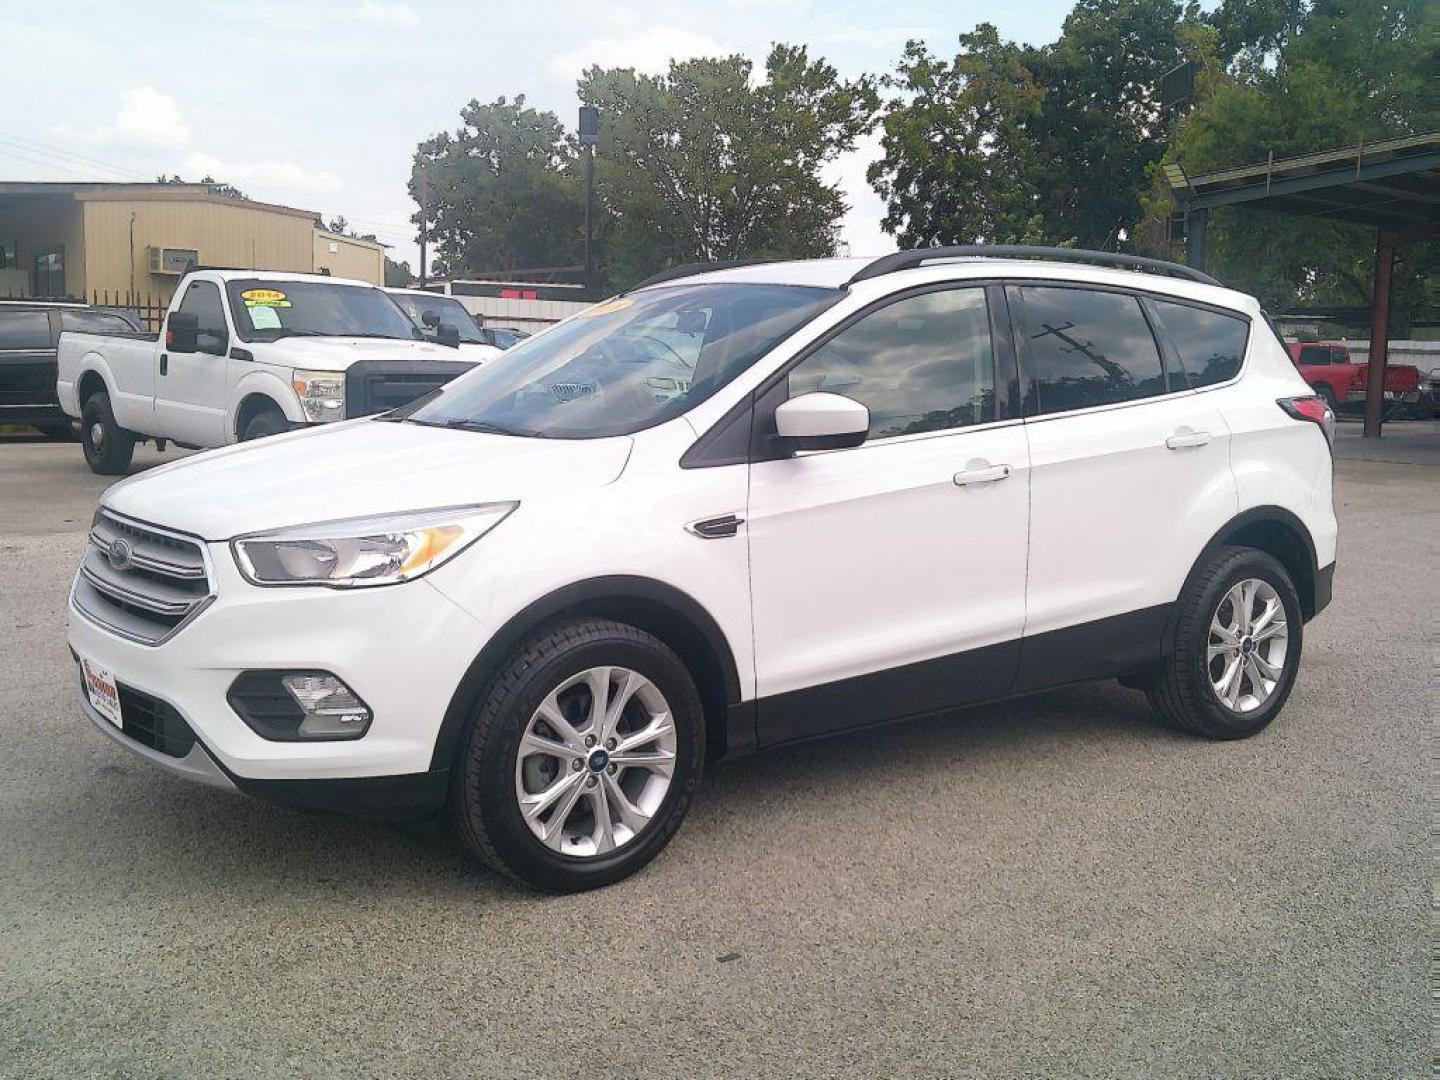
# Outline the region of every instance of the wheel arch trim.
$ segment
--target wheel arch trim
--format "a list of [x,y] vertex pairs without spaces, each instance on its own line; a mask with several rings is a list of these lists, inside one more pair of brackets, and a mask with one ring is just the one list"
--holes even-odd
[[[1243,545],[1267,551],[1282,562],[1290,573],[1298,578],[1294,583],[1300,596],[1302,610],[1307,620],[1325,605],[1316,594],[1323,568],[1319,566],[1314,540],[1307,526],[1295,513],[1281,506],[1263,505],[1245,510],[1231,518],[1206,544],[1192,565],[1191,573],[1219,547],[1241,541]],[[1288,536],[1299,545],[1298,551],[1292,545],[1289,551],[1277,551],[1254,542],[1255,531],[1265,529],[1280,529],[1282,536]]]
[[[642,605],[651,610],[663,611],[698,635],[717,669],[722,700],[706,700],[706,687],[699,687],[706,706],[707,739],[713,751],[752,749],[754,729],[735,731],[735,719],[749,715],[740,703],[742,688],[733,649],[716,620],[696,599],[674,586],[652,578],[626,575],[608,575],[568,584],[528,604],[503,624],[481,648],[454,691],[437,734],[431,760],[431,769],[448,768],[458,746],[465,724],[484,689],[502,663],[531,631],[561,615],[602,614],[631,605]],[[666,642],[680,653],[674,641]],[[609,616],[625,622],[623,615]]]

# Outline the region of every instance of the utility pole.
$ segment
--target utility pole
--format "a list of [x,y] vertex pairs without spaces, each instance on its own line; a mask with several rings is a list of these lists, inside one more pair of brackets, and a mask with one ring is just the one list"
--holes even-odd
[[594,275],[593,248],[593,194],[594,148],[598,141],[598,108],[588,105],[582,105],[579,111],[579,124],[578,131],[579,141],[584,150],[585,158],[584,176],[585,180],[584,245],[584,282],[587,299],[593,299]]
[[418,189],[421,212],[420,235],[420,265],[419,270],[420,284],[422,289],[426,286],[428,274],[427,251],[428,207],[428,175],[423,163],[418,170]]

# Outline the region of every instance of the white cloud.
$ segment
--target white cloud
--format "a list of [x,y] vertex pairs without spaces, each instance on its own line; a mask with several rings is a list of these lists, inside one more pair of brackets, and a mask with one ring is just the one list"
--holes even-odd
[[108,144],[137,147],[174,149],[188,144],[192,130],[183,120],[178,105],[174,99],[148,86],[142,86],[124,92],[121,96],[121,106],[112,122],[87,129],[79,129],[63,124],[51,128],[55,135],[99,145]]
[[419,17],[413,8],[403,3],[383,2],[383,0],[364,0],[354,11],[354,17],[359,21],[393,29],[413,29],[419,25]]
[[595,64],[605,67],[630,67],[647,74],[660,74],[667,70],[671,59],[686,59],[699,56],[724,56],[736,51],[705,34],[671,27],[651,26],[632,33],[597,37],[572,50],[552,56],[545,64],[546,73],[556,79],[576,79],[587,68]]
[[278,189],[283,192],[294,192],[309,195],[333,192],[341,187],[340,177],[328,171],[311,171],[291,161],[227,161],[207,153],[197,151],[186,155],[182,171],[186,179],[195,180],[207,175],[219,182],[232,184],[244,190],[246,194],[264,201],[267,197],[264,189]]

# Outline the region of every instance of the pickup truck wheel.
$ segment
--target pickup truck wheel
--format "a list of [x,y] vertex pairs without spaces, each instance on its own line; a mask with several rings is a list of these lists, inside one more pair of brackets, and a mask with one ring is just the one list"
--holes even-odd
[[531,886],[554,892],[573,892],[610,884],[636,872],[658,854],[681,824],[703,772],[704,738],[703,712],[693,680],[679,658],[657,638],[629,625],[593,618],[552,623],[517,648],[489,686],[467,728],[455,764],[451,811],[462,839],[472,853],[499,870]]
[[1192,574],[1180,597],[1162,671],[1145,689],[1151,706],[1165,723],[1177,729],[1215,739],[1242,739],[1263,730],[1281,710],[1293,687],[1301,653],[1303,621],[1298,595],[1285,567],[1268,554],[1251,548],[1223,547]]
[[115,419],[108,393],[98,392],[86,399],[82,409],[81,424],[82,445],[85,458],[92,471],[100,475],[123,475],[131,465],[136,436],[118,425]]
[[241,432],[241,441],[248,441],[282,433],[290,429],[283,415],[277,409],[267,408],[247,420]]
[[1337,410],[1338,404],[1334,391],[1328,386],[1323,384],[1315,387],[1316,394],[1323,399],[1325,403],[1330,409],[1333,414]]

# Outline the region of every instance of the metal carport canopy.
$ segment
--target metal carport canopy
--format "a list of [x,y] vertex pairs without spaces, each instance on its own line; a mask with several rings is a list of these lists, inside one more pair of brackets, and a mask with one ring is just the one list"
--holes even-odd
[[1380,362],[1370,364],[1366,406],[1365,435],[1379,436],[1387,349],[1391,267],[1395,247],[1401,243],[1440,238],[1440,132],[1433,132],[1209,173],[1191,177],[1176,163],[1165,167],[1167,179],[1186,211],[1187,263],[1202,270],[1207,260],[1208,211],[1212,208],[1243,205],[1298,217],[1347,221],[1378,229],[1372,311],[1371,358]]

